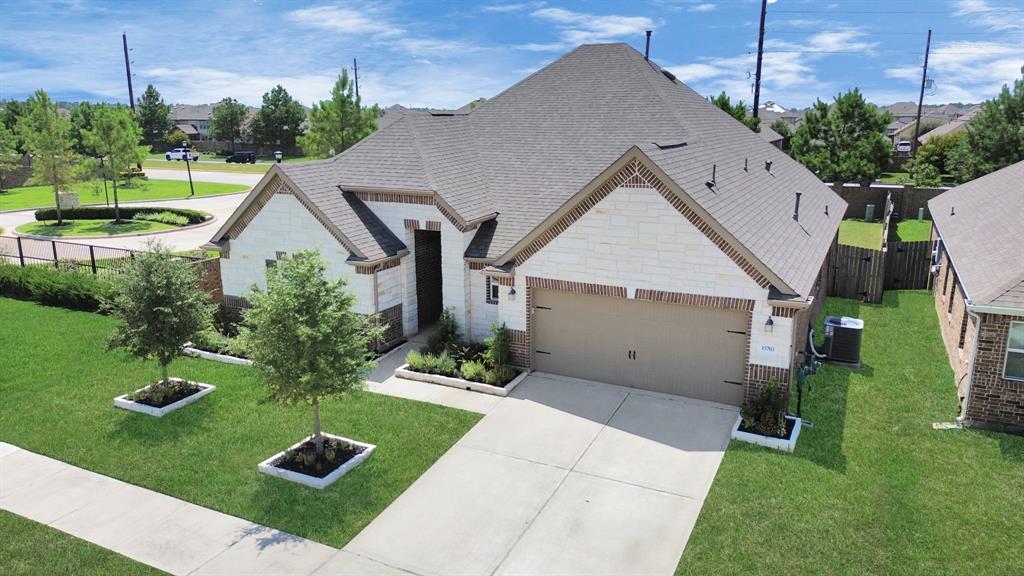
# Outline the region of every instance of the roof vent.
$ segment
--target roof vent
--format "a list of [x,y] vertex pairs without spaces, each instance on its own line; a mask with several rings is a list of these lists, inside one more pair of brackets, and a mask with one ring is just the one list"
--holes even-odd
[[793,218],[795,221],[799,221],[799,215],[800,201],[802,193],[800,192],[795,192],[796,197],[795,201],[795,205]]
[[716,185],[716,177],[717,165],[713,164],[712,176],[710,180],[706,182],[706,186],[713,191]]
[[663,143],[653,142],[653,144],[661,150],[666,150],[680,148],[687,146],[687,142],[669,143]]
[[829,216],[829,211],[828,206],[826,203],[824,214],[827,216]]
[[743,169],[746,173],[748,170],[748,158],[745,158],[744,161],[744,165]]
[[765,170],[769,172],[770,174],[772,166],[773,162],[771,160],[767,160],[766,162],[765,160]]
[[955,207],[951,205],[950,216],[955,216]]
[[676,76],[670,72],[662,68],[661,72],[663,75],[671,81],[676,81]]

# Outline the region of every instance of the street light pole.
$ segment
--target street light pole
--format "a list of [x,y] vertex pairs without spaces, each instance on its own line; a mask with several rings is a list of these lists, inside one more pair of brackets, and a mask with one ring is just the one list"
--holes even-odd
[[191,154],[188,141],[183,141],[181,146],[186,149],[184,153],[188,173],[190,188],[190,197],[194,196],[194,187],[191,174],[190,165],[190,156]]

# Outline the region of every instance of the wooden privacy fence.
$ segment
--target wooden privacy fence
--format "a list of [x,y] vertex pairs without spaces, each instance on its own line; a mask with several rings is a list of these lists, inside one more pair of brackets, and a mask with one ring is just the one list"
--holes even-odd
[[835,243],[830,253],[830,274],[827,295],[860,300],[869,303],[880,303],[885,290],[930,288],[933,242],[929,240],[916,242],[887,242],[881,250],[877,250]]

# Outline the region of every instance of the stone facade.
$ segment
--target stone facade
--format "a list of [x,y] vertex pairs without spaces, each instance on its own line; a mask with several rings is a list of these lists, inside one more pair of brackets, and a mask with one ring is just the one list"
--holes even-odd
[[[946,252],[941,250],[934,284],[935,304],[940,330],[954,375],[960,402],[967,398],[966,423],[975,426],[1024,434],[1024,381],[1004,378],[1004,374],[1010,323],[1024,321],[1024,315],[1010,315],[979,313],[980,325],[968,313],[962,287]],[[974,352],[974,362],[971,366],[971,353]],[[977,338],[977,350],[973,349]]]

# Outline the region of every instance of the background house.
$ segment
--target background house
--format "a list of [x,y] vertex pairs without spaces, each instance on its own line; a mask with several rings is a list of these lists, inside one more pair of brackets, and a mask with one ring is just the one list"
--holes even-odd
[[961,420],[966,424],[1024,433],[1024,187],[1024,161],[951,189],[928,202],[934,225],[933,237],[939,241],[934,289],[936,309],[942,334],[955,375],[961,406]]

